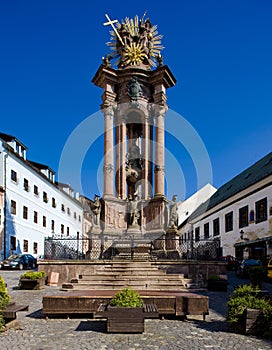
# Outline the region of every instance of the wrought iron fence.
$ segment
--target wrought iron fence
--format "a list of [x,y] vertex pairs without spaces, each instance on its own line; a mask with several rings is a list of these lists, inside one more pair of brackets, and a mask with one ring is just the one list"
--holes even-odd
[[83,259],[87,260],[106,259],[160,259],[183,260],[215,260],[219,258],[220,252],[220,240],[196,240],[192,239],[185,241],[178,239],[169,239],[161,238],[153,240],[137,239],[113,239],[101,236],[101,238],[54,238],[50,237],[45,239],[44,252],[45,259],[57,260],[66,259]]

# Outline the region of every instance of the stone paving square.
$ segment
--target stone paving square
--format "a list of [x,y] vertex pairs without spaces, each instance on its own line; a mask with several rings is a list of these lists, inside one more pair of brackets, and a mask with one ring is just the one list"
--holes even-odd
[[[229,272],[229,292],[206,292],[210,300],[210,313],[204,322],[200,316],[190,317],[185,321],[168,318],[163,320],[157,319],[146,319],[145,324],[145,332],[141,334],[110,334],[106,333],[105,321],[78,317],[69,319],[61,318],[52,318],[45,320],[42,311],[42,295],[50,295],[54,293],[59,293],[59,287],[46,286],[45,290],[37,291],[18,290],[17,286],[21,271],[2,271],[1,275],[5,280],[8,286],[9,292],[15,302],[29,303],[29,311],[19,312],[16,326],[9,329],[0,335],[0,350],[7,350],[13,349],[20,350],[100,350],[170,350],[182,349],[191,350],[219,349],[224,350],[272,350],[272,342],[254,337],[229,333],[225,317],[226,307],[225,307],[228,296],[232,291],[235,285],[245,281],[237,278],[234,272]],[[267,289],[272,293],[272,284],[266,284]]]

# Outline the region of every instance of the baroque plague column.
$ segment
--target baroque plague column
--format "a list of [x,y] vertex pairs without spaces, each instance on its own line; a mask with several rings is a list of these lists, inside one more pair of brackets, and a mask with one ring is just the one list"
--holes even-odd
[[127,18],[120,23],[116,20],[111,21],[107,15],[108,21],[105,25],[111,25],[111,39],[108,45],[112,51],[104,57],[102,63],[92,80],[95,85],[103,89],[101,109],[104,115],[104,193],[100,200],[101,206],[100,223],[97,231],[101,230],[105,236],[112,237],[116,235],[126,237],[131,235],[145,238],[159,237],[166,232],[168,223],[168,201],[165,197],[164,188],[164,159],[165,137],[164,122],[167,109],[166,99],[166,89],[175,85],[176,81],[169,68],[163,64],[160,52],[162,48],[161,43],[162,36],[157,33],[157,26],[152,26],[150,19],[143,18],[139,20],[137,16],[133,19]]

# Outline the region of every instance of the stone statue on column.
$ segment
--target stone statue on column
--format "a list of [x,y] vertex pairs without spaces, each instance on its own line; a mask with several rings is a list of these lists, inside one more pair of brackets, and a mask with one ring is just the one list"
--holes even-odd
[[132,197],[129,201],[129,227],[138,228],[139,224],[140,215],[140,211],[138,207],[139,200],[137,194],[135,194],[133,200]]
[[169,210],[170,210],[169,221],[169,228],[177,228],[178,226],[178,210],[176,201],[177,195],[173,195],[172,200],[171,199]]
[[100,221],[101,205],[98,195],[95,195],[94,200],[91,204],[91,209],[94,215],[94,223],[95,225],[99,225]]

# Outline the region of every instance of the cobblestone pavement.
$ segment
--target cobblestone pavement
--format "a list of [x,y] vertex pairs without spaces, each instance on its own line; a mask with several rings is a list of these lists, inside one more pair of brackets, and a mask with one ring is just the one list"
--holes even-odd
[[[155,350],[171,350],[182,349],[191,350],[195,349],[202,350],[208,349],[263,350],[272,350],[272,342],[254,337],[229,333],[225,317],[226,313],[226,304],[228,296],[233,290],[234,286],[240,284],[241,280],[236,277],[234,272],[229,273],[229,292],[211,292],[203,293],[209,296],[210,302],[210,313],[205,322],[199,316],[191,317],[185,321],[173,319],[151,319],[145,321],[145,333],[133,335],[121,334],[106,334],[105,321],[82,318],[61,319],[57,318],[45,319],[42,313],[42,295],[50,295],[60,292],[58,287],[47,287],[41,291],[27,291],[16,289],[21,271],[11,271],[1,270],[0,275],[5,279],[10,294],[15,302],[29,304],[29,311],[18,312],[18,319],[15,326],[8,329],[0,335],[0,350],[12,349],[37,350],[83,350],[87,349],[100,350],[133,350],[139,349],[146,350],[150,349]],[[265,286],[272,294],[272,283]]]

